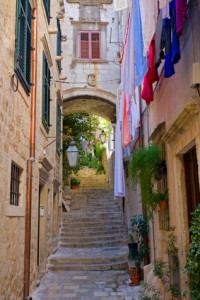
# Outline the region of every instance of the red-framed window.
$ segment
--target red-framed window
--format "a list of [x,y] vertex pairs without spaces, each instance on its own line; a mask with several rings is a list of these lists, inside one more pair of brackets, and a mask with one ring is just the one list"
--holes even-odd
[[98,31],[80,31],[79,34],[79,58],[82,60],[96,60],[101,59],[101,33]]

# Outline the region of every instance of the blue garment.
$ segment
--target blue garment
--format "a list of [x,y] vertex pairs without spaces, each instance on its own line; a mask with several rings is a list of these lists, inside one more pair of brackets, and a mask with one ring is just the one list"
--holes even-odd
[[164,74],[165,78],[168,78],[175,74],[174,65],[174,64],[178,63],[181,57],[180,52],[179,38],[176,33],[176,13],[175,0],[170,1],[170,19],[168,18],[164,19],[163,22],[162,32],[161,41],[161,49],[165,49],[165,57]]
[[139,86],[141,83],[148,69],[148,64],[147,57],[143,56],[144,48],[142,32],[142,27],[140,9],[139,0],[135,0],[134,3],[134,34],[135,54],[135,63],[136,61],[135,70],[136,74],[135,75],[135,80],[136,86]]
[[181,57],[180,53],[180,49],[179,38],[176,32],[176,5],[175,0],[172,0],[170,4],[170,15],[171,21],[172,39],[172,60],[174,64],[178,63]]

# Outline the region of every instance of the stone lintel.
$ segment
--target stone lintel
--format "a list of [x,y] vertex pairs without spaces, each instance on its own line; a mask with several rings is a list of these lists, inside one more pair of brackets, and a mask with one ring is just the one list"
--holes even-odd
[[112,0],[67,0],[68,3],[77,3],[86,5],[97,4],[110,4],[114,1]]
[[159,123],[154,130],[149,138],[149,141],[152,141],[156,143],[160,141],[166,130],[166,126],[165,122],[161,122],[163,123]]
[[200,110],[200,108],[199,103],[195,102],[191,102],[186,105],[184,109],[175,121],[171,126],[168,131],[164,135],[162,139],[165,142],[169,142],[184,132],[190,125],[190,121],[195,119],[194,118],[199,114]]
[[50,51],[47,40],[45,33],[44,35],[42,35],[40,39],[41,39],[43,46],[44,50],[49,66],[50,69],[53,65],[53,61],[52,60]]

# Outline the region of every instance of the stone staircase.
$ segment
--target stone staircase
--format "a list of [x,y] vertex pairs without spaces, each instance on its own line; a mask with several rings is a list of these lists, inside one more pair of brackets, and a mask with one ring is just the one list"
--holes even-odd
[[48,271],[79,270],[113,270],[126,269],[128,260],[127,233],[124,222],[122,211],[118,201],[113,196],[113,192],[107,188],[102,188],[96,189],[90,188],[86,189],[81,189],[72,191],[71,200],[71,211],[63,213],[62,218],[62,227],[60,232],[59,249],[52,255],[48,258]]

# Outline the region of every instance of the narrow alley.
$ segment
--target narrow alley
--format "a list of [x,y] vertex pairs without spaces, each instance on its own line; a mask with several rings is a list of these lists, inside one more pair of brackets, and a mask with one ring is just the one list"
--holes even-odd
[[0,300],[200,300],[200,47],[200,0],[2,0],[0,7],[0,242]]

